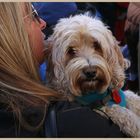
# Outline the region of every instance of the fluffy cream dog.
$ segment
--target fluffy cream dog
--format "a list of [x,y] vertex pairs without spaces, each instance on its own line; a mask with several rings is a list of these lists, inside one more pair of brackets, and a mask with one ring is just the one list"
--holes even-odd
[[[103,94],[108,88],[112,90],[119,90],[123,86],[125,78],[124,70],[128,65],[127,61],[123,57],[119,48],[118,43],[108,28],[99,19],[93,18],[88,15],[76,15],[76,16],[68,18],[61,19],[56,26],[53,33],[48,40],[49,45],[47,54],[48,58],[48,68],[47,77],[49,85],[60,93],[62,93],[70,100],[76,98],[74,97],[85,95],[92,91],[96,91],[100,94]],[[126,91],[125,93],[127,104],[126,108],[119,106],[121,105],[115,104],[110,106],[106,105],[101,108],[104,111],[110,116],[114,123],[118,124],[121,130],[127,134],[133,137],[140,137],[140,97],[139,97],[130,91]]]

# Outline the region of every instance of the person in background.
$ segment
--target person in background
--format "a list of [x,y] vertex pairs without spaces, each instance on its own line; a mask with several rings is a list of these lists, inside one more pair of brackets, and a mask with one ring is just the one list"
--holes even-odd
[[138,48],[139,32],[140,16],[140,3],[136,2],[137,3],[132,2],[131,4],[130,2],[127,12],[127,17],[125,25],[125,33],[126,41],[127,43],[130,56],[131,66],[129,72],[128,88],[134,91],[135,92],[139,91],[138,90],[139,81],[138,80]]
[[37,11],[39,15],[43,20],[47,22],[47,27],[43,30],[44,34],[45,32],[46,38],[52,33],[52,29],[53,27],[57,22],[60,18],[69,17],[71,15],[75,14],[77,11],[77,6],[75,2],[32,2],[33,5]]
[[119,42],[120,46],[122,46],[122,47],[126,45],[125,36],[124,30],[126,17],[127,13],[127,9],[129,4],[128,2],[117,2],[116,5],[115,15],[114,15],[116,19],[114,25],[114,35]]

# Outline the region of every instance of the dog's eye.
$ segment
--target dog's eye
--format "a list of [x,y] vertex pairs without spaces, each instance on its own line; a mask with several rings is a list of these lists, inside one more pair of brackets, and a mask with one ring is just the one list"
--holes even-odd
[[76,54],[76,50],[72,47],[70,47],[69,46],[68,51],[67,53],[72,56]]
[[101,49],[99,43],[96,41],[95,40],[94,45],[95,50],[100,50]]

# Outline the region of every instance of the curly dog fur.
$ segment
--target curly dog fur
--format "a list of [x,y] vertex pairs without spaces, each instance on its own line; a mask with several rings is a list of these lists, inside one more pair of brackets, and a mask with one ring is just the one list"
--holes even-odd
[[[64,94],[68,99],[72,100],[75,96],[79,96],[95,90],[102,93],[109,87],[113,89],[120,89],[124,84],[125,76],[124,71],[129,65],[128,61],[124,59],[120,50],[118,43],[107,26],[103,24],[103,22],[95,18],[90,17],[87,13],[84,15],[78,15],[68,18],[64,18],[60,20],[54,29],[54,33],[49,37],[48,41],[47,56],[48,62],[48,66],[47,77],[49,86],[56,90],[60,93]],[[127,107],[125,108],[120,106],[116,104],[111,106],[105,106],[101,109],[106,112],[117,125],[119,125],[120,129],[128,135],[135,137],[140,137],[140,97],[130,91],[125,92],[127,103]]]

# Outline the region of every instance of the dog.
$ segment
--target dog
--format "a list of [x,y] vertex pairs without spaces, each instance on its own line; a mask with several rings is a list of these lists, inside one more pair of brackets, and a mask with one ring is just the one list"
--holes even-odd
[[[87,14],[80,14],[82,15],[77,15],[67,18],[61,18],[55,27],[53,34],[48,38],[47,42],[48,46],[47,47],[46,54],[48,62],[47,77],[49,86],[54,89],[59,93],[64,95],[68,99],[71,101],[78,97],[86,96],[90,92],[95,91],[99,96],[103,95],[110,88],[111,92],[118,91],[123,87],[125,79],[125,75],[124,71],[129,67],[130,63],[125,59],[124,59],[119,47],[118,42],[112,34],[108,27],[102,21],[97,18],[94,18]],[[117,102],[119,97],[115,97],[116,103],[110,106],[105,103],[101,108],[112,120],[116,124],[118,125],[123,132],[132,137],[140,137],[140,97],[129,90],[124,92],[126,103],[126,107],[121,107]]]

